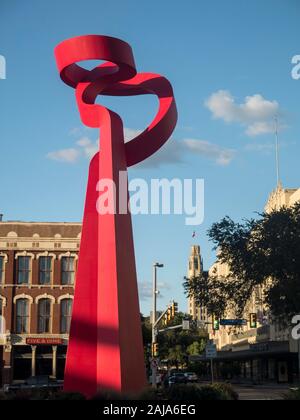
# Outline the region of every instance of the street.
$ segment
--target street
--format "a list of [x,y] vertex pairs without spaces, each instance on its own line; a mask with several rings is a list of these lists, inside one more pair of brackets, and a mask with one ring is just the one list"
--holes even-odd
[[289,386],[274,386],[270,385],[268,386],[234,386],[234,390],[235,389],[239,395],[239,399],[243,401],[248,400],[282,400],[285,393],[288,392]]

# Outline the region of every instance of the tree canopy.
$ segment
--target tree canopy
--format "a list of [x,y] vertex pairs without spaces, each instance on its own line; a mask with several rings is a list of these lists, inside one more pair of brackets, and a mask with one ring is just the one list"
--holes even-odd
[[241,316],[250,297],[258,286],[262,286],[264,291],[263,298],[263,303],[267,305],[273,317],[283,321],[289,319],[294,315],[300,313],[300,202],[290,208],[284,207],[271,213],[259,214],[257,219],[246,220],[241,223],[236,223],[229,217],[223,218],[220,222],[213,224],[207,234],[213,243],[218,255],[218,262],[228,266],[228,273],[221,278],[217,273],[203,273],[198,277],[185,280],[184,285],[187,295],[192,296],[202,305],[206,306],[209,313],[221,316],[231,307],[237,315]]

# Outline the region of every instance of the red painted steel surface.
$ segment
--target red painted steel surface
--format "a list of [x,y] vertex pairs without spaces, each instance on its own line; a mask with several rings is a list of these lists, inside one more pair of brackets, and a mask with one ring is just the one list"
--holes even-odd
[[[64,390],[69,391],[79,391],[88,396],[107,389],[128,393],[136,393],[142,390],[146,383],[136,273],[131,217],[130,213],[121,214],[118,191],[125,186],[119,186],[119,171],[127,171],[127,167],[138,163],[152,155],[168,140],[176,125],[177,113],[172,87],[165,77],[150,73],[137,73],[131,48],[127,43],[118,39],[99,35],[88,35],[73,38],[63,42],[56,47],[55,54],[60,76],[65,83],[76,89],[76,98],[82,122],[87,126],[101,129],[101,146],[99,151],[93,158],[90,165],[77,274],[69,345],[66,365]],[[99,94],[104,95],[123,96],[153,94],[158,97],[159,105],[157,115],[147,129],[128,143],[124,143],[123,125],[120,117],[112,111],[94,102]],[[115,203],[117,211],[113,214],[98,214],[96,204],[100,194],[97,190],[97,184],[100,179],[109,179],[114,181],[117,187]],[[82,61],[96,59],[106,61],[91,71],[77,65]]]

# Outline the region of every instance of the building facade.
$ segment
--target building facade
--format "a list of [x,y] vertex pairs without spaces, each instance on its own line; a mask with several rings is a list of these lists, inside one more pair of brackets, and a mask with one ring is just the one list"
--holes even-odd
[[81,223],[44,223],[6,222],[0,221],[0,385],[9,384],[15,381],[22,381],[31,376],[42,375],[48,375],[61,380],[63,375],[68,341],[74,291],[74,285],[80,241]]
[[[210,338],[213,339],[219,351],[218,358],[220,366],[233,365],[234,363],[237,371],[242,378],[258,382],[274,381],[279,382],[292,382],[297,380],[299,369],[298,352],[300,358],[300,343],[292,339],[290,329],[283,328],[271,318],[268,308],[263,303],[263,287],[257,287],[247,305],[245,309],[244,318],[247,322],[245,326],[239,327],[220,327],[219,331],[214,331],[210,326]],[[300,189],[284,189],[280,184],[270,195],[265,207],[267,214],[284,206],[289,207],[300,201]],[[210,268],[210,276],[216,276],[220,279],[224,278],[224,282],[229,274],[229,268],[227,264],[216,263]],[[252,328],[250,324],[250,314],[255,314],[257,319],[257,324],[256,328]],[[230,319],[235,318],[233,313],[227,312],[226,317]]]
[[266,204],[265,209],[266,213],[270,213],[275,210],[279,210],[283,206],[287,207],[291,207],[298,202],[300,202],[300,188],[296,189],[285,189],[283,188],[281,183],[279,183],[278,187],[271,193]]
[[[191,252],[189,257],[187,274],[187,278],[190,279],[199,276],[203,271],[203,260],[201,256],[201,251],[199,245],[193,245],[191,248]],[[188,297],[188,313],[192,318],[194,320],[201,322],[207,322],[207,311],[205,307],[197,304],[197,303],[193,297]]]

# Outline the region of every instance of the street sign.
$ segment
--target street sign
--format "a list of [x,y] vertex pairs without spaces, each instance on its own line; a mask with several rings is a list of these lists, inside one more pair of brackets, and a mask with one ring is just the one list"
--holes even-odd
[[185,330],[189,330],[190,328],[190,321],[188,320],[183,320],[182,323],[182,329]]
[[159,359],[152,359],[151,362],[151,367],[153,368],[157,368],[159,365]]
[[217,349],[215,344],[207,344],[206,348],[205,349],[206,354],[206,358],[210,359],[214,359],[217,358]]
[[223,326],[243,326],[247,325],[247,321],[244,319],[221,319],[220,321],[220,325]]

